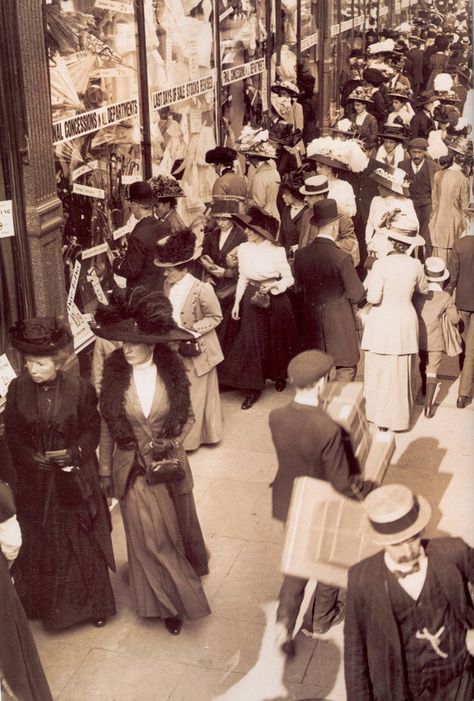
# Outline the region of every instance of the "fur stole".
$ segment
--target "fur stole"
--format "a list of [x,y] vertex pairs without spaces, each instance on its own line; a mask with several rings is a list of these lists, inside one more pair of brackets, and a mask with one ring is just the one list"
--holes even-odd
[[[124,407],[126,391],[129,387],[132,375],[132,366],[128,364],[121,348],[113,352],[105,361],[100,403],[101,414],[119,448],[131,449],[136,443],[132,428],[126,416]],[[163,381],[167,392],[170,409],[163,427],[162,437],[173,438],[180,435],[189,415],[190,403],[189,383],[184,366],[177,353],[164,344],[156,344],[153,359],[157,367],[158,374]]]

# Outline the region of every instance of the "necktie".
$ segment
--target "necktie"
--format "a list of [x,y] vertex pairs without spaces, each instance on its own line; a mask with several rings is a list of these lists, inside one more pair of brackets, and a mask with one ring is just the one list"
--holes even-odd
[[413,566],[408,570],[407,571],[397,570],[393,571],[393,573],[397,580],[400,579],[404,578],[407,576],[417,572],[420,571],[420,566],[419,562],[415,562]]

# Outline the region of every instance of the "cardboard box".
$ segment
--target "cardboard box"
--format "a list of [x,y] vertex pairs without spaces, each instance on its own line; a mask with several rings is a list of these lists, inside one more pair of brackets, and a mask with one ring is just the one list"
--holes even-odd
[[324,400],[322,407],[343,430],[343,439],[350,442],[348,458],[351,452],[355,458],[362,473],[371,446],[372,438],[368,422],[365,415],[365,402],[363,394],[363,384],[359,382],[344,383],[340,382],[331,382],[327,384]]
[[336,492],[328,482],[309,477],[302,477],[295,479],[287,523],[286,535],[281,565],[282,571],[286,574],[312,579],[342,587],[347,587],[347,570],[354,564],[380,550],[380,546],[374,544],[365,532],[365,513],[361,502],[349,499]]
[[369,479],[380,484],[382,482],[395,449],[395,440],[393,432],[389,431],[383,432],[377,431],[373,436],[371,446],[364,466],[362,471],[364,479]]

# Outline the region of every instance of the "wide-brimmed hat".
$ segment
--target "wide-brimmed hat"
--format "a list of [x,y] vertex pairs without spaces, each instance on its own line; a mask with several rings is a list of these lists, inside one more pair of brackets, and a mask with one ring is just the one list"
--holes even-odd
[[408,197],[409,195],[409,183],[405,176],[407,176],[406,172],[399,168],[387,165],[382,168],[378,168],[370,174],[370,178],[379,184],[395,193]]
[[409,101],[413,98],[413,93],[411,89],[407,86],[397,85],[396,87],[387,91],[387,96],[391,97],[395,97],[401,100]]
[[285,189],[296,195],[301,199],[305,196],[301,191],[301,188],[304,187],[305,179],[305,174],[303,170],[299,169],[295,171],[289,173],[285,173],[282,177],[281,184],[281,189]]
[[381,228],[384,229],[386,235],[390,238],[410,245],[417,246],[424,245],[426,240],[418,233],[419,229],[419,223],[417,218],[406,214],[397,209],[390,212],[386,213],[381,224]]
[[135,202],[139,204],[148,204],[154,201],[155,198],[154,193],[148,181],[137,181],[130,184],[128,192],[128,197],[131,202]]
[[453,152],[465,156],[468,152],[472,152],[473,147],[472,144],[472,140],[469,139],[462,136],[448,136],[445,142],[448,149]]
[[409,35],[407,40],[413,43],[422,44],[424,40],[420,37],[416,35]]
[[342,214],[338,213],[337,204],[334,199],[325,199],[317,202],[313,205],[313,215],[310,220],[310,223],[315,226],[320,227],[324,226],[341,218]]
[[293,97],[297,98],[299,95],[299,90],[296,84],[289,80],[278,79],[272,84],[271,88],[271,92],[280,95],[285,92]]
[[342,134],[349,136],[354,137],[356,133],[356,126],[349,118],[344,118],[337,121],[335,125],[329,128],[331,132]]
[[406,129],[404,125],[396,124],[384,124],[383,129],[379,134],[380,139],[389,139],[403,143],[406,139]]
[[367,159],[360,144],[354,139],[342,140],[328,136],[314,139],[307,145],[307,159],[326,164],[335,169],[357,173],[363,171],[367,165]]
[[269,141],[285,146],[293,147],[302,139],[302,132],[300,129],[296,129],[290,124],[285,122],[277,121],[272,124],[269,128]]
[[416,106],[417,108],[429,103],[433,102],[438,101],[438,97],[434,91],[430,90],[431,91],[426,91],[420,94],[417,99]]
[[227,195],[229,196],[214,196],[212,201],[206,202],[206,210],[205,212],[206,216],[213,216],[225,218],[231,218],[232,214],[239,214],[244,212],[245,200],[243,197]]
[[246,156],[254,156],[265,160],[277,158],[275,146],[269,142],[269,130],[260,128],[254,128],[247,124],[242,130],[239,138],[236,143],[236,147],[239,152]]
[[9,333],[11,343],[14,348],[23,354],[43,356],[54,355],[60,350],[66,347],[72,340],[72,335],[68,325],[54,317],[37,317],[29,319],[19,320],[10,328]]
[[415,495],[407,486],[397,484],[379,486],[368,494],[363,503],[366,516],[366,530],[373,542],[382,545],[395,545],[411,538],[422,532],[429,522],[431,515],[431,507],[424,497]]
[[294,357],[290,362],[288,366],[288,376],[293,385],[298,388],[303,388],[310,387],[327,374],[334,365],[334,360],[330,355],[318,350],[309,350],[301,353]]
[[192,229],[187,227],[176,231],[160,241],[156,247],[156,256],[154,262],[157,267],[172,267],[184,264],[197,259],[202,254],[202,246],[196,246],[196,236]]
[[395,42],[393,38],[388,38],[383,41],[379,42],[375,42],[367,47],[367,53],[371,55],[382,54],[391,54],[394,50],[395,46]]
[[325,176],[321,175],[314,175],[304,179],[304,184],[300,187],[299,192],[303,195],[316,195],[325,194],[329,192],[328,180]]
[[172,316],[172,307],[168,298],[161,292],[140,287],[115,290],[110,299],[108,305],[100,304],[95,314],[95,324],[90,326],[95,335],[108,340],[121,341],[125,343],[142,343],[149,344],[174,342],[193,339],[193,334],[177,326]]
[[214,148],[207,151],[205,155],[205,162],[209,164],[220,164],[226,166],[232,166],[237,157],[237,152],[235,149],[228,147],[218,146]]
[[424,268],[425,275],[427,280],[431,282],[441,282],[448,279],[450,275],[449,271],[447,270],[445,262],[439,257],[432,256],[425,259]]
[[356,101],[368,103],[373,103],[372,95],[373,91],[371,86],[360,85],[355,88],[349,95],[347,99],[350,101]]
[[278,233],[279,225],[278,220],[266,211],[256,206],[251,206],[246,214],[233,214],[232,219],[242,227],[251,229],[261,236],[271,241],[272,243],[276,243],[276,237]]
[[151,177],[148,181],[152,191],[154,199],[168,199],[184,197],[185,194],[177,180],[171,176],[159,175]]
[[363,78],[365,81],[373,86],[380,86],[383,82],[384,77],[382,71],[377,68],[371,66],[367,68],[363,71]]

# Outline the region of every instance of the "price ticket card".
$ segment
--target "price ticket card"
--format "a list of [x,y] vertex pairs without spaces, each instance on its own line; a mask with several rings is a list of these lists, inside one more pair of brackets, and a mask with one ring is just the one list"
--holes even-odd
[[7,393],[8,387],[10,383],[16,376],[16,374],[7,357],[5,353],[0,356],[0,397],[5,397]]

